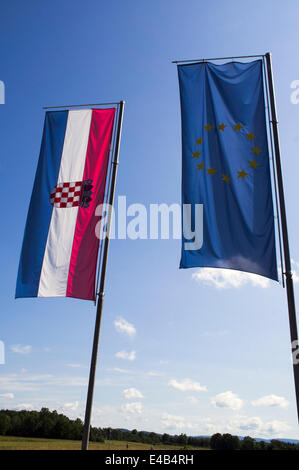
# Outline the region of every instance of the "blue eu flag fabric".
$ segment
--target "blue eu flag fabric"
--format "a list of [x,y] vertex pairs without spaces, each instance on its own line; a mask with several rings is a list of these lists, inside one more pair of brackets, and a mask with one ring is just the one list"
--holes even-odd
[[[276,256],[273,205],[265,113],[265,108],[261,59],[248,63],[231,62],[221,65],[205,62],[178,66],[182,122],[182,204],[203,204],[203,233],[202,246],[197,249],[186,249],[188,240],[183,233],[182,244],[181,268],[202,267],[215,267],[232,269],[254,273],[276,280],[278,279]],[[197,223],[193,210],[191,224]]]

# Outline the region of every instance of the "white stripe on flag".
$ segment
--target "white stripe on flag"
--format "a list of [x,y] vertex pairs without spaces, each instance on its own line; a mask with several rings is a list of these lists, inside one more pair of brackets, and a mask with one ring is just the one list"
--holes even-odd
[[[41,273],[38,293],[38,297],[64,297],[66,294],[70,260],[77,217],[78,207],[62,208],[53,207],[53,209],[45,251]],[[69,112],[64,143],[58,179],[57,183],[81,181],[83,177],[92,113],[92,110],[75,110]]]

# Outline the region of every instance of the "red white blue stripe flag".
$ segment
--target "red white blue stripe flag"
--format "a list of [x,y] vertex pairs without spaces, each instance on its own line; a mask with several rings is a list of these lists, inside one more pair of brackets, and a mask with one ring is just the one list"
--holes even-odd
[[103,204],[115,114],[115,108],[111,109],[89,109],[65,111],[51,111],[46,113],[40,154],[27,219],[19,267],[16,290],[16,297],[71,297],[91,300],[95,299],[95,279],[99,241],[95,233],[96,220],[95,211],[98,204]]

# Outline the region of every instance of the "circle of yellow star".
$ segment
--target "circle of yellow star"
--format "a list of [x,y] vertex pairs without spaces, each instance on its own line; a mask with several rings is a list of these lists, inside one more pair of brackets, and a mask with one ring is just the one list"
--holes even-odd
[[192,154],[192,158],[199,158],[199,155],[202,153],[197,151],[193,153]]
[[209,174],[214,175],[217,170],[214,169],[214,167],[210,167],[212,168],[207,169],[207,174]]
[[218,130],[220,130],[224,131],[224,128],[228,126],[223,123],[219,125],[218,126]]
[[235,130],[239,131],[244,127],[239,123],[233,126],[234,131]]
[[249,166],[254,168],[255,170],[259,165],[259,163],[255,160],[249,161],[250,165]]
[[209,131],[214,127],[212,126],[208,123],[208,124],[204,126],[204,130]]
[[243,168],[241,171],[238,171],[238,178],[242,178],[245,179],[245,178],[248,174],[248,172],[247,174]]
[[259,155],[260,152],[261,154],[261,150],[257,147],[259,146],[256,146],[252,148],[252,152],[257,155]]
[[231,179],[228,175],[224,174],[222,176],[222,180],[226,182],[227,183],[229,183]]
[[202,170],[204,167],[204,162],[202,161],[201,163],[197,165],[197,168],[198,170]]

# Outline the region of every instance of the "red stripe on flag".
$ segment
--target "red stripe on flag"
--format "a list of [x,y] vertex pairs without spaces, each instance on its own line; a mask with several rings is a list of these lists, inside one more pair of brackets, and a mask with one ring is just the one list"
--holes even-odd
[[92,180],[92,195],[88,207],[79,207],[70,262],[66,296],[90,300],[95,299],[95,285],[96,267],[99,244],[95,231],[97,220],[95,216],[95,210],[98,205],[103,203],[104,197],[109,157],[115,113],[115,109],[103,109],[99,110],[93,110],[83,178],[83,181],[90,179]]

